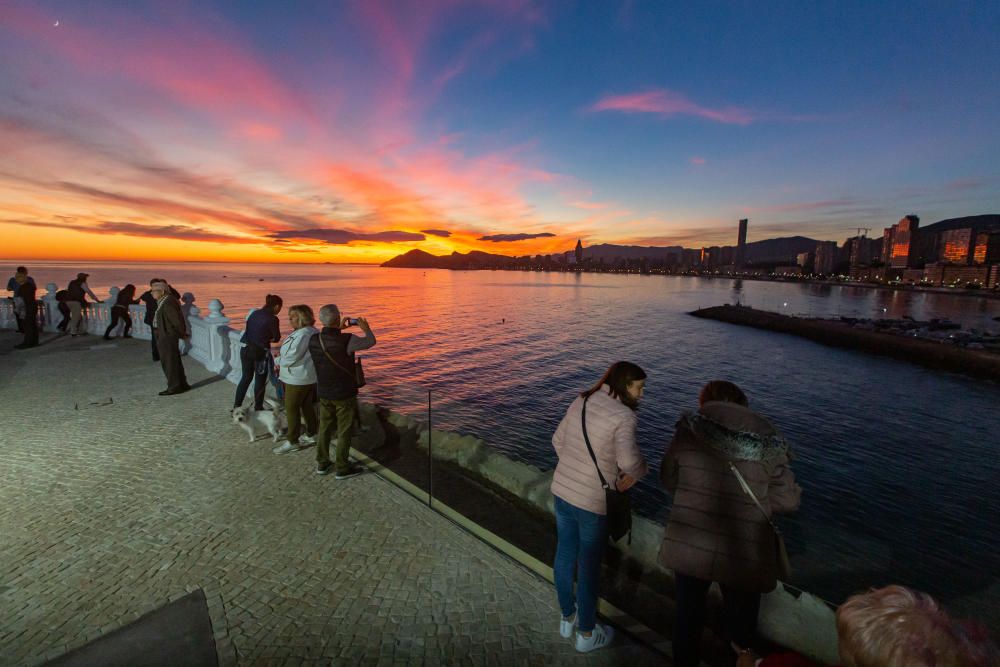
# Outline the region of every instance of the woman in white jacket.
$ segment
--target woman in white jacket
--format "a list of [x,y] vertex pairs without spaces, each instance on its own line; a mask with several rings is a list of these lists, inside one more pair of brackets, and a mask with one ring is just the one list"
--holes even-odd
[[[576,628],[576,651],[587,652],[609,645],[614,635],[612,627],[595,622],[602,557],[607,541],[607,509],[601,475],[619,491],[626,491],[648,472],[648,467],[635,441],[636,417],[635,412],[643,395],[646,375],[640,367],[626,360],[613,364],[595,386],[575,398],[552,438],[558,461],[551,487],[554,498],[558,540],[553,570],[558,600],[561,609],[560,632],[564,638],[571,638]],[[600,475],[587,447],[584,431],[584,413],[588,438],[601,471]],[[577,582],[575,594],[573,587],[574,574]]]
[[[288,440],[272,451],[277,454],[293,452],[313,443],[317,430],[317,419],[315,409],[317,376],[309,350],[309,341],[317,331],[314,327],[315,319],[312,309],[307,305],[294,305],[288,311],[289,321],[294,330],[281,344],[278,359],[280,369],[279,378],[285,385],[285,406],[288,423]],[[305,422],[305,434],[301,435],[301,416]]]

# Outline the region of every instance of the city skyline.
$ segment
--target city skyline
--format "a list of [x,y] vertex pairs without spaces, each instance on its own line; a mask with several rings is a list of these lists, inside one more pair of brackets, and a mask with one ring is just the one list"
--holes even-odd
[[987,3],[966,5],[960,15],[940,5],[899,3],[830,8],[788,6],[770,16],[746,7],[687,7],[632,3],[582,5],[488,2],[296,6],[294,13],[266,3],[218,3],[186,6],[130,5],[128,9],[55,2],[5,4],[0,10],[0,54],[14,66],[0,73],[0,136],[11,157],[0,171],[0,227],[7,256],[22,259],[379,262],[417,248],[435,254],[475,250],[517,256],[562,252],[576,244],[732,246],[736,220],[750,217],[750,241],[793,235],[842,241],[854,227],[885,228],[911,212],[928,221],[1000,211],[1000,167],[992,160],[1000,141],[994,119],[1000,107],[995,69],[982,64],[1000,60],[1000,48],[990,34],[1000,9]]

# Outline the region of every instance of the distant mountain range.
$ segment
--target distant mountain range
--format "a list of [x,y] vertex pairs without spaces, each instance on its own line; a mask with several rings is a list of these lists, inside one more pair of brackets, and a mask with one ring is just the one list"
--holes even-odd
[[[404,268],[440,268],[455,269],[500,268],[511,265],[523,258],[477,251],[438,256],[419,250],[412,250],[383,263],[382,266]],[[748,243],[746,249],[746,261],[751,264],[771,264],[794,261],[799,253],[815,251],[818,241],[808,237],[794,236],[759,241]],[[655,261],[682,255],[685,249],[680,246],[632,246],[608,244],[600,244],[583,248],[583,257],[613,263],[619,260],[637,260],[645,258]],[[949,230],[970,227],[977,231],[1000,231],[1000,213],[947,219],[919,228],[923,232],[929,231],[936,233]],[[880,233],[872,238],[881,238]]]
[[[381,266],[401,268],[436,268],[457,269],[480,268],[501,268],[515,263],[519,257],[475,251],[438,256],[416,249],[384,262]],[[798,253],[815,250],[817,241],[806,237],[796,236],[747,243],[746,260],[753,263],[766,263],[793,260]],[[652,260],[662,260],[672,256],[680,256],[685,249],[680,246],[631,246],[608,244],[600,244],[583,248],[583,257],[612,263],[619,260],[637,260],[645,258]]]

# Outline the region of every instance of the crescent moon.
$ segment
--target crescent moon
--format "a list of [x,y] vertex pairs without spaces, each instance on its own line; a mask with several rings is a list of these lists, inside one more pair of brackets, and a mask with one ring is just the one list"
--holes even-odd
[[57,20],[54,24],[54,27],[58,27],[60,24],[61,23]]

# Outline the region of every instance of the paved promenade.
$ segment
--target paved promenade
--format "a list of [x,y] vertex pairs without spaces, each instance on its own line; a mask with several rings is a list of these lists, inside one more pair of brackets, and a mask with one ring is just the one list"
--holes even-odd
[[211,375],[194,360],[184,359],[193,391],[173,398],[156,395],[165,385],[158,365],[150,361],[148,340],[105,342],[94,336],[52,339],[36,350],[13,351],[18,335],[2,330],[0,346],[0,665],[35,665],[75,648],[199,587],[206,591],[222,664],[268,665],[397,664],[435,665],[664,664],[662,656],[622,638],[611,648],[581,657],[556,631],[558,611],[552,587],[373,474],[342,481],[313,474],[314,449],[283,456],[272,455],[270,438],[251,444],[228,417],[234,386]]

